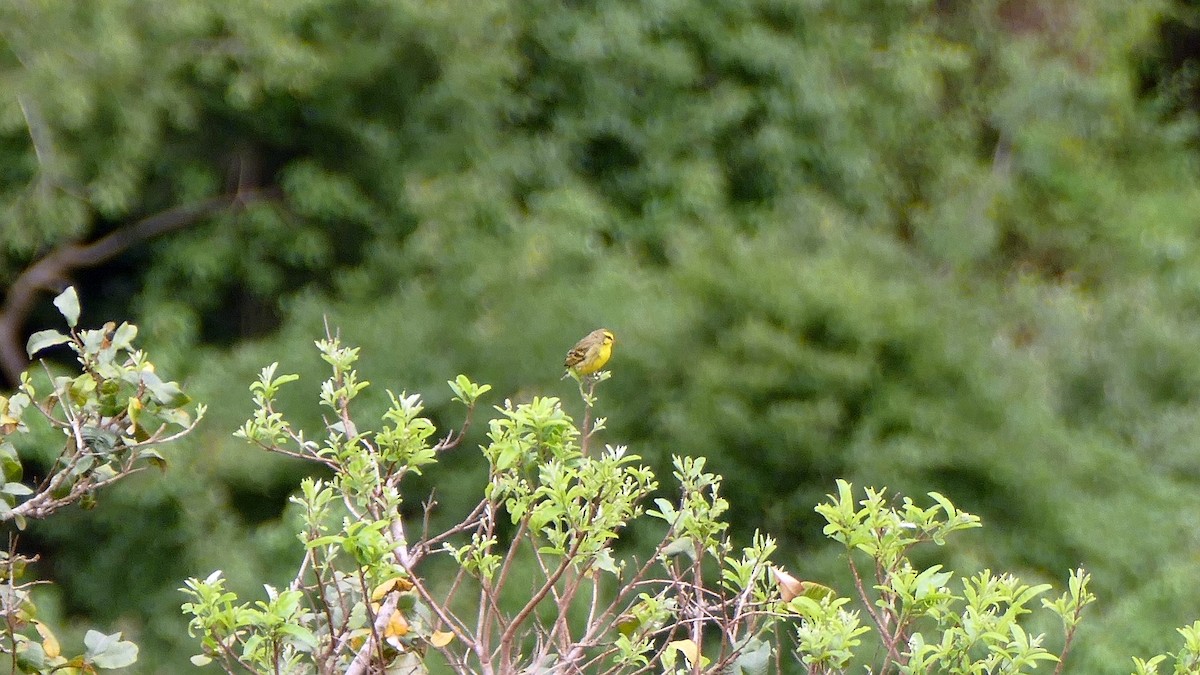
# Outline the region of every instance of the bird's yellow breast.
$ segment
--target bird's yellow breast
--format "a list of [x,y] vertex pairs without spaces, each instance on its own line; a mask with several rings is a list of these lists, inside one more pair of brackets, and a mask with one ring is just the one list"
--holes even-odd
[[590,353],[579,366],[578,371],[580,375],[588,375],[597,371],[605,365],[611,357],[612,349],[612,339],[606,336],[605,340],[595,348],[594,354]]

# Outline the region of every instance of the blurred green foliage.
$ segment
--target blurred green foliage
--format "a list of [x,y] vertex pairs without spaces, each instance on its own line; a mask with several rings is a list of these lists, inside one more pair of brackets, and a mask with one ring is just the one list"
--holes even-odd
[[[313,381],[322,368],[310,348],[326,319],[364,349],[363,372],[375,383],[425,394],[435,419],[445,411],[444,380],[462,371],[516,400],[569,392],[558,379],[563,352],[591,328],[609,326],[619,340],[599,410],[610,418],[605,440],[628,444],[662,472],[671,453],[704,454],[726,479],[736,527],[772,531],[805,578],[834,581],[839,566],[812,509],[840,478],[916,495],[935,489],[984,519],[987,535],[964,536],[944,554],[965,575],[989,566],[1048,581],[1081,564],[1092,572],[1098,601],[1068,671],[1084,673],[1128,672],[1128,657],[1170,649],[1175,627],[1200,616],[1196,594],[1200,465],[1200,195],[1196,132],[1179,59],[1162,55],[1159,26],[1191,26],[1195,2],[1100,0],[886,0],[663,0],[652,2],[337,0],[60,3],[16,0],[0,4],[0,258],[1,284],[58,244],[96,238],[166,208],[239,192],[261,196],[159,239],[141,243],[79,283],[91,317],[134,320],[164,370],[186,378],[211,417],[161,481],[136,481],[101,496],[100,509],[39,525],[26,537],[61,584],[63,613],[116,624],[141,645],[145,672],[177,671],[190,650],[177,609],[179,579],[218,568],[243,589],[280,580],[301,552],[278,522],[305,467],[259,454],[229,436],[250,410],[247,388],[260,367],[275,360]],[[449,458],[462,492],[438,494],[447,519],[476,492],[482,467]],[[284,398],[294,415],[319,424],[316,400]]]

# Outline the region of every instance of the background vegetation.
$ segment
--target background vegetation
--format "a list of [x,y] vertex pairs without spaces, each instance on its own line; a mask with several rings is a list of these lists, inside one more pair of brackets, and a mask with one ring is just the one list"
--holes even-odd
[[[574,390],[558,380],[562,354],[579,336],[603,324],[619,339],[599,410],[610,419],[605,440],[627,444],[665,475],[671,453],[705,455],[726,481],[734,526],[746,537],[758,526],[775,534],[788,567],[836,588],[843,568],[813,509],[839,478],[914,495],[936,489],[986,524],[938,553],[964,575],[989,567],[1048,582],[1083,564],[1099,598],[1081,632],[1069,672],[1129,672],[1129,657],[1171,649],[1176,627],[1200,616],[1194,581],[1200,573],[1200,192],[1195,1],[678,0],[627,2],[352,0],[0,3],[0,351],[11,378],[26,334],[59,321],[45,290],[74,280],[84,299],[84,325],[131,319],[161,369],[210,409],[165,476],[139,476],[102,495],[98,508],[34,526],[21,539],[58,583],[58,620],[119,629],[141,646],[142,672],[179,672],[195,649],[179,611],[181,579],[221,568],[234,586],[250,589],[287,578],[301,551],[284,522],[287,498],[309,467],[256,452],[230,435],[249,413],[248,383],[271,360],[315,383],[323,370],[312,346],[325,317],[365,353],[360,370],[378,385],[364,405],[384,410],[383,387],[423,393],[435,419],[449,413],[445,379],[461,371],[517,402]],[[437,480],[446,519],[474,499],[483,469],[467,452],[439,468]],[[311,428],[320,424],[316,401],[300,386],[286,405]]]

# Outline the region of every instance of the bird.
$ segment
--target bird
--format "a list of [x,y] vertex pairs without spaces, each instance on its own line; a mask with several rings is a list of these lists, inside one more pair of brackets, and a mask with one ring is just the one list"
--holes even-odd
[[614,335],[609,329],[601,328],[593,331],[579,341],[568,352],[563,365],[567,370],[562,379],[573,374],[578,377],[590,375],[601,369],[610,359],[615,339]]

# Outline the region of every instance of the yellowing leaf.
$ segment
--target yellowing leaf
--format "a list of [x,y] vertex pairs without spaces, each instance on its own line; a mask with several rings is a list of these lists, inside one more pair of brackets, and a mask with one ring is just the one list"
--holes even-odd
[[699,651],[696,643],[689,639],[670,642],[667,646],[668,650],[674,649],[683,654],[688,660],[689,664],[695,664],[699,656]]
[[349,643],[353,649],[359,649],[366,641],[371,632],[370,628],[360,628],[353,630],[350,634]]
[[9,399],[0,395],[0,428],[4,429],[3,433],[11,433],[10,427],[13,428],[19,424],[20,420],[11,414]]
[[410,628],[409,624],[401,612],[397,611],[392,613],[387,625],[384,630],[384,637],[401,637],[405,635],[409,632]]
[[42,640],[42,647],[47,657],[53,658],[58,658],[61,654],[61,649],[59,643],[50,628],[40,621],[35,620],[33,623]]
[[429,638],[429,643],[436,648],[440,648],[445,646],[454,640],[454,634],[446,631],[434,631]]
[[405,591],[412,589],[413,585],[408,579],[397,576],[386,581],[377,586],[372,592],[371,599],[378,602],[392,590]]

